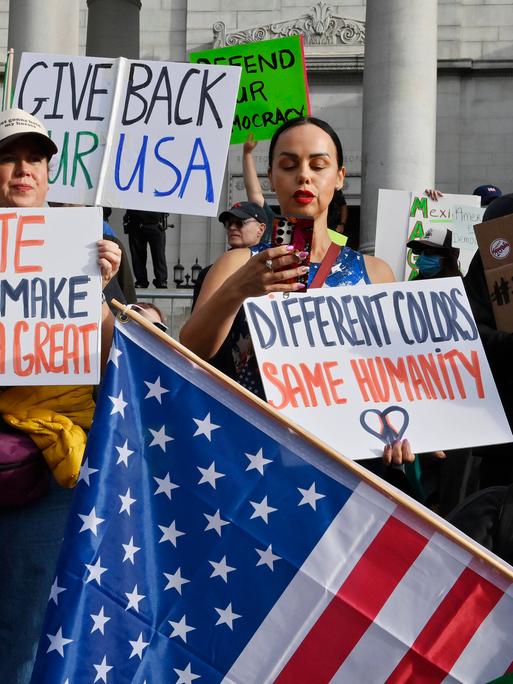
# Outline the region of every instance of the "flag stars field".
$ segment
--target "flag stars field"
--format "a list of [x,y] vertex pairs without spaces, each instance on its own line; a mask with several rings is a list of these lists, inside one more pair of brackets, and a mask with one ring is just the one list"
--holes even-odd
[[134,566],[135,562],[135,554],[142,548],[135,546],[133,539],[133,535],[127,544],[122,544],[125,553],[124,554],[123,562],[130,561]]
[[215,611],[218,613],[219,617],[216,623],[216,626],[223,625],[223,624],[228,625],[229,629],[233,631],[233,622],[238,619],[242,617],[242,616],[234,612],[233,613],[231,601],[226,608],[222,609],[215,607]]
[[164,478],[159,478],[155,476],[153,479],[157,482],[158,486],[154,494],[155,496],[159,494],[165,494],[169,500],[173,499],[171,494],[172,490],[176,489],[180,486],[170,481],[170,473],[168,472]]
[[320,493],[316,492],[316,486],[314,481],[309,489],[297,488],[300,493],[302,497],[298,505],[299,506],[309,504],[313,510],[316,510],[316,504],[319,499],[325,498],[325,495]]
[[176,680],[176,684],[192,684],[193,681],[200,678],[200,676],[192,672],[190,663],[189,662],[185,669],[181,670],[182,669],[173,668],[175,673],[178,675],[178,679]]
[[85,564],[85,566],[89,572],[89,575],[85,582],[88,583],[92,581],[96,581],[99,586],[101,583],[101,577],[108,569],[101,566],[101,559],[99,556],[95,564]]
[[113,345],[112,344],[109,354],[107,362],[108,363],[112,362],[115,367],[119,369],[118,359],[122,356],[122,352]]
[[50,640],[50,644],[46,652],[49,653],[53,651],[57,651],[60,656],[64,657],[64,647],[72,643],[74,639],[65,638],[62,633],[62,627],[60,627],[55,635],[47,634],[48,639]]
[[179,622],[173,621],[168,621],[173,629],[168,638],[180,637],[185,644],[187,641],[187,636],[188,632],[195,630],[197,628],[187,625],[185,614]]
[[176,529],[176,523],[174,520],[168,527],[159,525],[159,528],[163,534],[158,543],[162,543],[168,541],[176,548],[177,544],[177,539],[182,536],[185,536],[186,533],[180,531]]
[[129,657],[130,658],[137,656],[142,661],[143,653],[144,649],[150,644],[144,641],[142,631],[136,641],[128,641],[132,647],[132,651]]
[[125,608],[126,611],[132,608],[137,612],[139,612],[139,604],[146,596],[138,593],[138,587],[136,583],[132,592],[125,592],[125,596],[127,597],[128,601],[127,605]]
[[213,568],[213,570],[210,576],[211,578],[218,577],[222,578],[226,584],[228,581],[228,573],[232,572],[237,569],[228,565],[226,559],[226,554],[219,562],[209,561]]
[[90,476],[99,471],[97,469],[89,467],[88,462],[88,458],[85,458],[80,469],[80,473],[79,476],[78,481],[84,481],[90,487]]
[[281,560],[280,556],[274,554],[272,550],[272,544],[270,544],[266,550],[256,549],[255,550],[260,557],[256,565],[258,566],[265,565],[270,568],[271,571],[274,571],[274,564],[277,560]]
[[128,488],[125,495],[118,495],[121,501],[121,506],[119,512],[120,514],[126,512],[129,517],[131,512],[131,507],[137,500],[131,497],[130,488]]
[[66,588],[58,586],[58,578],[56,577],[52,585],[49,596],[48,601],[53,600],[56,606],[57,604],[58,606],[58,598],[59,594],[67,590],[66,589]]

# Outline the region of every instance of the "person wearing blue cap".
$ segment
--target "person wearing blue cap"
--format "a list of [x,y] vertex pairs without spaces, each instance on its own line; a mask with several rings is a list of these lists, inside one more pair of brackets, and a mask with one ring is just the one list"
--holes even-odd
[[472,194],[481,197],[481,207],[488,206],[493,200],[502,196],[502,191],[496,186],[492,184],[485,184],[479,186],[474,190]]

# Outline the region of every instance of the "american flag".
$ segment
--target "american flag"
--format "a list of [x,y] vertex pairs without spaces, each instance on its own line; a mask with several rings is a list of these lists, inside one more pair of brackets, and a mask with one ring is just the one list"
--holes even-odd
[[513,662],[513,590],[508,578],[402,504],[374,488],[252,400],[196,364],[133,321],[118,323],[53,587],[32,680],[33,684],[160,684],[225,683],[236,684],[285,684],[437,682],[486,682],[505,673]]

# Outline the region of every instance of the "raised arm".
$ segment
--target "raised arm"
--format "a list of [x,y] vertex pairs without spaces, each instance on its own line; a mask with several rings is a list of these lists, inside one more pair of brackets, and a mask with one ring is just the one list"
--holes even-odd
[[[100,266],[102,277],[102,291],[107,285],[114,276],[115,276],[119,269],[121,258],[121,251],[118,245],[110,240],[101,240],[97,242],[98,252],[98,262]],[[101,356],[101,363],[102,373],[106,365],[112,341],[114,322],[114,318],[106,301],[102,304]]]
[[264,199],[253,156],[253,152],[258,143],[253,138],[253,134],[249,134],[248,139],[243,146],[243,157],[242,161],[243,171],[243,178],[248,201],[257,203],[262,207],[264,204]]

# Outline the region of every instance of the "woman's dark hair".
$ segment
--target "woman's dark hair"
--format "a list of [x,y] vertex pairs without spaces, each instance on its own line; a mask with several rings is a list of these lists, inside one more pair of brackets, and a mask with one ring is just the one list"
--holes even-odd
[[308,124],[312,124],[320,128],[328,134],[336,147],[338,168],[343,167],[343,148],[339,137],[332,127],[325,121],[315,117],[307,116],[288,120],[276,130],[271,140],[269,148],[269,168],[272,167],[274,152],[277,141],[281,134],[294,127]]

